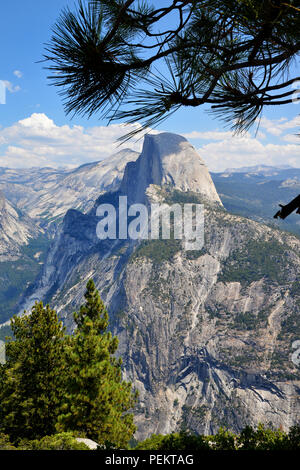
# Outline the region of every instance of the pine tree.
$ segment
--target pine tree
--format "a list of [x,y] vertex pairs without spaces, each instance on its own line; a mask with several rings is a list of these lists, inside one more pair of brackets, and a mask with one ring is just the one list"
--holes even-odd
[[13,317],[11,324],[14,340],[10,340],[6,347],[6,363],[0,367],[0,430],[9,435],[13,443],[22,438],[31,439],[37,439],[54,433],[61,402],[64,394],[63,387],[65,369],[64,364],[64,342],[65,336],[64,329],[54,310],[40,302],[35,304],[30,315],[25,315],[21,317]]
[[94,440],[103,445],[108,442],[118,447],[127,445],[135,430],[133,422],[133,415],[127,412],[136,404],[137,394],[133,392],[131,383],[122,380],[121,366],[122,361],[114,356],[118,346],[118,339],[107,330],[109,322],[107,311],[92,280],[87,283],[87,290],[85,294],[86,303],[81,306],[79,313],[74,313],[74,318],[77,328],[71,341],[67,348],[66,356],[68,371],[67,391],[63,408],[63,413],[59,418],[60,425],[59,429],[69,431],[76,431]]
[[[92,115],[99,113],[110,122],[114,120],[143,124],[144,128],[156,126],[179,109],[188,106],[192,107],[203,106],[216,116],[221,118],[235,130],[245,130],[255,123],[266,107],[283,105],[299,101],[299,95],[292,86],[300,80],[296,67],[291,66],[298,57],[300,49],[299,32],[300,28],[299,1],[286,0],[189,0],[158,2],[154,7],[152,1],[118,0],[78,0],[78,8],[63,10],[53,29],[51,40],[46,49],[45,58],[49,63],[50,78],[64,99],[66,113]],[[136,126],[124,139],[141,132],[141,126]]]

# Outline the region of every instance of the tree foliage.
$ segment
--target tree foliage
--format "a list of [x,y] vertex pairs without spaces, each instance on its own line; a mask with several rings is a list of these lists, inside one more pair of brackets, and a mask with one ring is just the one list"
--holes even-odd
[[67,335],[54,310],[40,302],[35,304],[30,315],[12,318],[11,326],[14,337],[6,344],[6,363],[0,366],[0,430],[3,446],[10,445],[8,439],[15,444],[45,448],[49,448],[75,446],[68,433],[93,439],[103,446],[126,446],[135,431],[133,415],[128,412],[136,403],[137,395],[132,390],[131,383],[123,381],[121,367],[122,361],[115,356],[119,340],[108,331],[108,314],[92,280],[89,280],[85,296],[86,302],[74,316],[77,327],[73,335]]
[[139,443],[135,448],[137,450],[150,450],[173,451],[177,450],[184,451],[199,451],[203,450],[218,451],[223,450],[238,451],[243,450],[250,451],[262,450],[266,451],[275,450],[300,450],[300,426],[295,426],[291,427],[288,433],[278,429],[274,430],[266,427],[260,423],[256,429],[250,426],[246,426],[239,434],[235,434],[221,427],[215,435],[199,435],[184,433],[174,433],[167,435],[153,435],[149,438]]
[[[246,426],[242,431],[239,436],[237,440],[239,446],[241,446],[243,450],[287,450],[291,448],[296,444],[292,437],[295,428],[291,428],[291,430],[289,434],[284,433],[281,429],[275,430],[267,429],[263,424],[259,424],[256,430],[250,426]],[[300,444],[299,440],[298,445]]]
[[89,448],[85,443],[77,441],[72,432],[62,432],[64,433],[59,433],[49,436],[45,436],[39,440],[38,439],[30,441],[22,440],[19,445],[17,449],[26,450],[63,450],[90,450]]
[[[300,78],[293,74],[292,62],[298,57],[300,46],[300,9],[297,1],[290,0],[170,0],[169,4],[156,8],[146,1],[134,0],[80,0],[77,11],[64,10],[53,29],[53,35],[46,49],[45,57],[53,84],[59,86],[65,101],[65,108],[68,113],[82,113],[90,116],[98,111],[110,119],[125,119],[129,123],[140,121],[146,126],[154,126],[183,106],[209,105],[212,112],[222,117],[235,129],[243,130],[252,125],[265,106],[286,104],[297,98],[291,85]],[[138,131],[134,130],[127,137]]]
[[177,450],[186,451],[196,451],[211,450],[207,438],[204,436],[198,436],[190,434],[183,432],[180,433],[172,433],[168,435],[153,435],[145,440],[137,444],[134,450],[152,450],[173,451]]
[[136,395],[131,389],[131,383],[122,380],[121,367],[122,361],[114,355],[118,346],[118,339],[108,331],[108,314],[98,292],[95,288],[94,282],[90,280],[87,285],[87,290],[85,294],[86,303],[81,307],[79,313],[74,315],[77,328],[74,335],[66,348],[66,361],[68,372],[65,401],[62,414],[59,418],[60,429],[77,431],[103,445],[109,443],[115,446],[126,446],[135,431],[135,427],[133,423],[133,415],[127,412],[136,404]]
[[8,436],[2,433],[0,433],[0,451],[7,450],[17,450],[17,449],[10,441]]
[[45,308],[41,302],[35,304],[30,315],[19,317],[15,316],[11,322],[12,331],[15,339],[8,342],[6,346],[6,363],[0,368],[0,430],[9,435],[13,442],[22,438],[37,439],[48,434],[53,434],[56,430],[55,426],[59,414],[61,402],[64,396],[63,385],[65,369],[63,356],[64,344],[64,329],[61,322],[59,322],[56,312],[47,305]]

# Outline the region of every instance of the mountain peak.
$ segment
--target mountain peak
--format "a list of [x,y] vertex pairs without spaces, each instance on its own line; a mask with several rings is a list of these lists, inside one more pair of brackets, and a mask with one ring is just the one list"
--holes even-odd
[[164,132],[160,133],[154,134],[149,134],[145,135],[144,142],[144,146],[156,144],[155,145],[159,148],[161,155],[167,155],[171,153],[179,153],[182,143],[188,143],[187,139],[180,135],[168,132]]
[[201,194],[208,200],[221,204],[221,202],[207,168],[203,160],[191,144],[183,137],[176,134],[164,132],[159,134],[149,134],[145,136],[142,153],[138,159],[134,162],[129,162],[126,166],[120,189],[133,202],[142,202],[145,198],[145,193],[147,188],[150,184],[163,185],[168,184],[179,190],[195,192]]

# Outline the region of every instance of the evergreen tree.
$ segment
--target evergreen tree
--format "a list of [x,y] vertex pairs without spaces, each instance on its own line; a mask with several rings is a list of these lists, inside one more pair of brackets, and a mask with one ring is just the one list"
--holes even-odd
[[[300,46],[299,33],[300,27],[299,2],[291,0],[185,0],[158,2],[129,0],[78,0],[78,10],[64,9],[53,30],[51,41],[46,50],[45,58],[49,61],[50,78],[65,100],[65,112],[92,115],[98,112],[110,120],[125,120],[129,123],[141,122],[146,126],[155,126],[182,107],[210,106],[210,111],[230,124],[234,129],[245,130],[255,123],[265,107],[280,106],[298,101],[299,97],[291,85],[300,79],[296,68],[290,66],[299,54]],[[127,137],[135,134],[141,130],[138,126]]]
[[41,302],[35,304],[30,315],[19,317],[15,316],[11,322],[12,331],[15,339],[9,341],[6,347],[6,363],[0,368],[0,431],[9,435],[13,443],[22,438],[31,439],[37,439],[54,433],[60,406],[64,393],[63,389],[64,365],[64,329],[61,322],[59,322],[56,312],[47,305],[45,308]]
[[126,446],[135,431],[135,427],[133,423],[133,415],[127,412],[135,405],[137,396],[131,389],[131,384],[122,380],[121,367],[122,361],[114,356],[118,346],[118,339],[108,332],[108,313],[92,280],[87,283],[87,290],[85,294],[86,303],[82,305],[78,314],[73,314],[77,328],[72,339],[66,349],[66,357],[68,372],[67,391],[63,408],[63,413],[59,418],[59,429],[69,431],[75,430],[103,445],[108,442],[116,446]]

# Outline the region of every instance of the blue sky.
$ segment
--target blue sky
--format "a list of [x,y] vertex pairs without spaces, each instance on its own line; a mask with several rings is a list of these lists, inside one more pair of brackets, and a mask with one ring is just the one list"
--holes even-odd
[[[123,126],[115,124],[106,128],[106,122],[95,116],[90,119],[76,117],[72,119],[65,115],[61,99],[55,87],[49,86],[47,72],[39,62],[42,58],[45,44],[51,38],[51,29],[63,7],[75,5],[73,0],[53,0],[49,1],[27,0],[16,0],[12,2],[2,2],[0,20],[1,45],[0,50],[0,80],[6,85],[6,104],[0,104],[0,166],[16,167],[41,166],[73,166],[90,161],[96,161],[106,157],[117,149],[115,139],[125,132]],[[300,105],[291,104],[283,107],[270,107],[262,118],[260,130],[255,139],[254,129],[242,137],[234,137],[226,130],[222,121],[212,118],[202,109],[182,109],[161,125],[158,130],[178,133],[186,136],[197,149],[211,170],[222,170],[226,168],[260,163],[269,164],[289,164],[296,167],[300,167],[299,139],[294,134],[299,131],[300,117]],[[142,141],[132,141],[125,146],[140,150]]]

